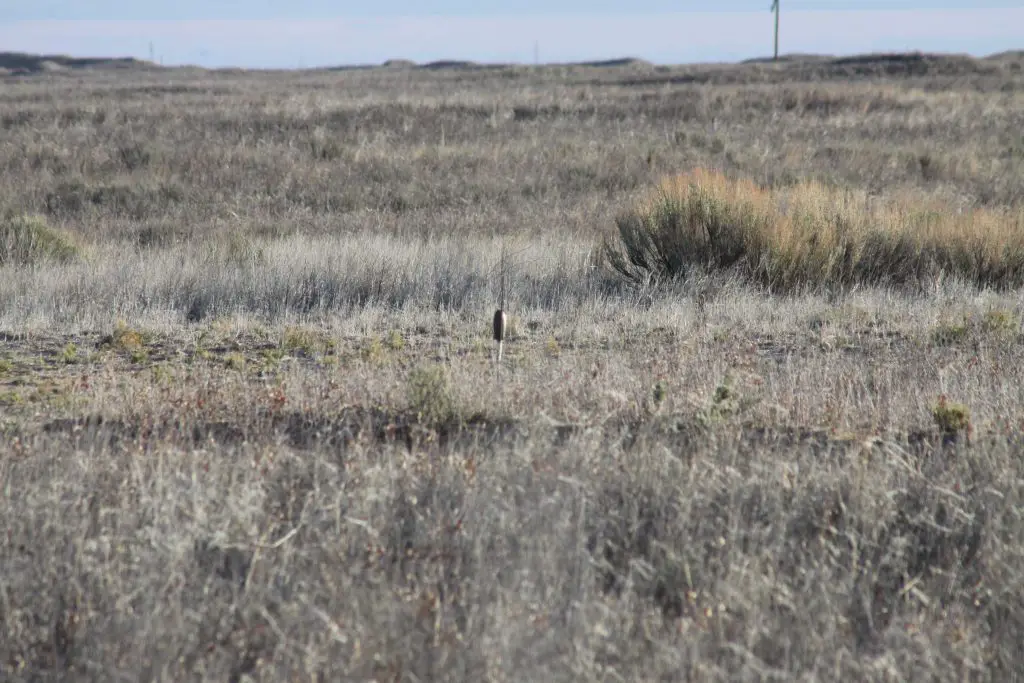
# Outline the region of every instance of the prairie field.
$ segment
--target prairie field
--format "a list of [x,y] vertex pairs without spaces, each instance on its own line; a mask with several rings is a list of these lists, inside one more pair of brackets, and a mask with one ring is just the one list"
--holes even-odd
[[[635,61],[525,67],[448,63],[284,72],[212,71],[122,63],[12,60],[0,81],[0,620],[0,681],[1007,681],[1024,679],[1024,280],[1024,57],[904,54],[668,67]],[[501,304],[509,317],[499,364],[490,320]]]

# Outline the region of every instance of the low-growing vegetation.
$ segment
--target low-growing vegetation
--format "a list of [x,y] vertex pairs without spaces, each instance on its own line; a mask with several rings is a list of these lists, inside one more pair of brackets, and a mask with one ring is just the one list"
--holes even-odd
[[969,434],[971,430],[970,410],[964,405],[950,402],[944,394],[939,399],[932,411],[932,414],[936,424],[944,435],[948,437],[955,437],[963,433]]
[[[0,538],[0,681],[647,681],[1009,681],[1024,669],[1024,458],[1024,356],[1021,296],[1024,74],[1020,56],[887,55],[668,68],[639,62],[504,68],[454,64],[288,73],[173,71],[134,64],[17,56],[0,94]],[[508,314],[503,362],[496,364],[491,320],[498,302]]]

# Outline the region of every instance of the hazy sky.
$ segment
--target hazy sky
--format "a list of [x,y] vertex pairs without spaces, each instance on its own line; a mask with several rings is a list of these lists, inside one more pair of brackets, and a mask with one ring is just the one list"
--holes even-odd
[[[427,4],[419,0],[379,0],[359,3],[342,0],[149,0],[38,0],[18,3],[0,1],[0,50],[70,54],[77,56],[151,56],[168,64],[192,63],[209,66],[282,67],[377,63],[393,57],[424,61],[449,58],[493,62],[532,62],[536,45],[541,61],[572,61],[634,56],[661,63],[736,60],[770,54],[772,38],[771,0],[632,0],[521,0],[515,1],[441,0]],[[822,0],[782,0],[781,51],[852,54],[860,52],[914,50],[985,54],[1024,47],[1024,1]]]

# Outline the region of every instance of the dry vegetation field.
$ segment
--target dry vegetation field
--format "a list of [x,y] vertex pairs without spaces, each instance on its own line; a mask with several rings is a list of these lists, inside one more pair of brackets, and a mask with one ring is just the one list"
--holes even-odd
[[[0,77],[0,679],[7,681],[1010,681],[1024,672],[1024,270],[1024,57],[983,58],[909,56],[670,68],[638,63],[535,67],[414,67],[263,73],[87,66]],[[493,365],[490,320],[499,296],[501,251],[507,253],[509,336],[501,369]]]

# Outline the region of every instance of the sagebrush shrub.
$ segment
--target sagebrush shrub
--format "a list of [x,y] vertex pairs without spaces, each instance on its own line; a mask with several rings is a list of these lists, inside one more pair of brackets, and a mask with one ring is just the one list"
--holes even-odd
[[68,234],[50,226],[43,217],[26,215],[18,215],[0,219],[0,264],[16,264],[23,265],[46,261],[68,262],[79,256],[79,249]]

